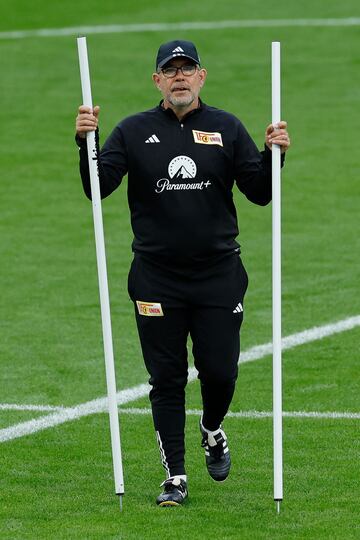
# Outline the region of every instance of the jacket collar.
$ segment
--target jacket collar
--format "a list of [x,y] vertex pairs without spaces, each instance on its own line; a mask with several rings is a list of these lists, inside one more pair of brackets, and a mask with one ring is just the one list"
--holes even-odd
[[[193,109],[190,111],[182,118],[181,122],[185,121],[188,117],[198,114],[204,110],[206,106],[199,97],[199,106],[195,109]],[[165,109],[163,105],[163,100],[161,100],[158,106],[158,110],[159,110],[163,113],[168,115],[170,119],[171,117],[177,120],[178,122],[178,119],[176,115],[172,109],[170,108]]]

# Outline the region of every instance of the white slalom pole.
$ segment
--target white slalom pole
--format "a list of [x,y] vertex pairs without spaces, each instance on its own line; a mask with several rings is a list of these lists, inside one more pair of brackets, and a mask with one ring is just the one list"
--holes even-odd
[[[278,514],[280,511],[280,504],[283,498],[283,471],[282,440],[282,365],[281,326],[281,158],[279,145],[272,145],[272,267],[273,309],[273,425],[274,479],[274,497]],[[281,120],[280,103],[280,42],[272,42],[272,122],[274,126]]]
[[[122,496],[124,492],[123,472],[118,411],[117,405],[115,373],[111,324],[105,248],[99,181],[97,162],[97,152],[94,131],[87,133],[87,143],[91,188],[96,250],[100,299],[102,325],[107,387],[110,422],[111,439],[115,488],[116,494],[120,496],[120,508],[122,508]],[[83,105],[93,108],[92,99],[86,37],[77,38],[83,101]]]

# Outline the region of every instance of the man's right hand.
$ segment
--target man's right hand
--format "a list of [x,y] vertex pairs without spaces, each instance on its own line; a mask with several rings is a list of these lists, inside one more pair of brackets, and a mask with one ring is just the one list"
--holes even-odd
[[94,109],[83,105],[81,105],[78,110],[78,114],[76,118],[76,134],[81,138],[86,138],[86,133],[92,131],[96,131],[98,124],[98,119],[100,108],[99,106],[95,106]]

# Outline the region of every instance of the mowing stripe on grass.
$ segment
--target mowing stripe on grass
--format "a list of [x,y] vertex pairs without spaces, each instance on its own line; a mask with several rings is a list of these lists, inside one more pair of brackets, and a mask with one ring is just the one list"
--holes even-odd
[[253,28],[276,27],[323,27],[360,26],[360,18],[354,17],[349,18],[328,18],[306,19],[265,19],[243,20],[202,21],[170,23],[119,24],[57,28],[46,28],[30,30],[17,30],[0,32],[0,39],[21,39],[31,37],[50,37],[73,36],[95,34],[122,33],[151,32],[186,30],[213,30],[233,28]]
[[[288,418],[339,419],[360,419],[360,412],[350,412],[328,411],[323,412],[315,411],[283,411],[283,417]],[[273,414],[272,411],[262,411],[251,410],[247,411],[241,411],[235,412],[229,411],[226,416],[230,418],[249,418],[253,419],[272,418]],[[151,408],[119,408],[119,412],[123,414],[140,415],[151,415]],[[195,409],[186,410],[186,415],[191,416],[201,416],[203,410]]]
[[[0,442],[4,442],[27,435],[77,419],[86,416],[107,410],[107,397],[103,397],[72,407],[62,409],[49,415],[43,416],[39,418],[17,424],[0,430]],[[283,350],[291,349],[297,346],[312,342],[360,326],[360,315],[358,315],[330,324],[309,329],[286,337],[282,339],[282,346]],[[117,392],[117,400],[119,405],[128,403],[147,395],[150,388],[149,384],[142,384]],[[272,353],[272,342],[262,345],[253,347],[240,355],[239,363],[243,363],[258,360]],[[189,381],[194,380],[197,375],[197,371],[194,367],[189,370]]]

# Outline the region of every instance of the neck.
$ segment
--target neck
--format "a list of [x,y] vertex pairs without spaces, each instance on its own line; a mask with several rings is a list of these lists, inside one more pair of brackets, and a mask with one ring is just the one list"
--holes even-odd
[[183,106],[175,106],[165,99],[164,98],[163,105],[164,109],[168,109],[169,108],[173,110],[179,121],[181,121],[184,116],[189,112],[192,110],[196,109],[200,106],[200,102],[198,97],[189,105]]

